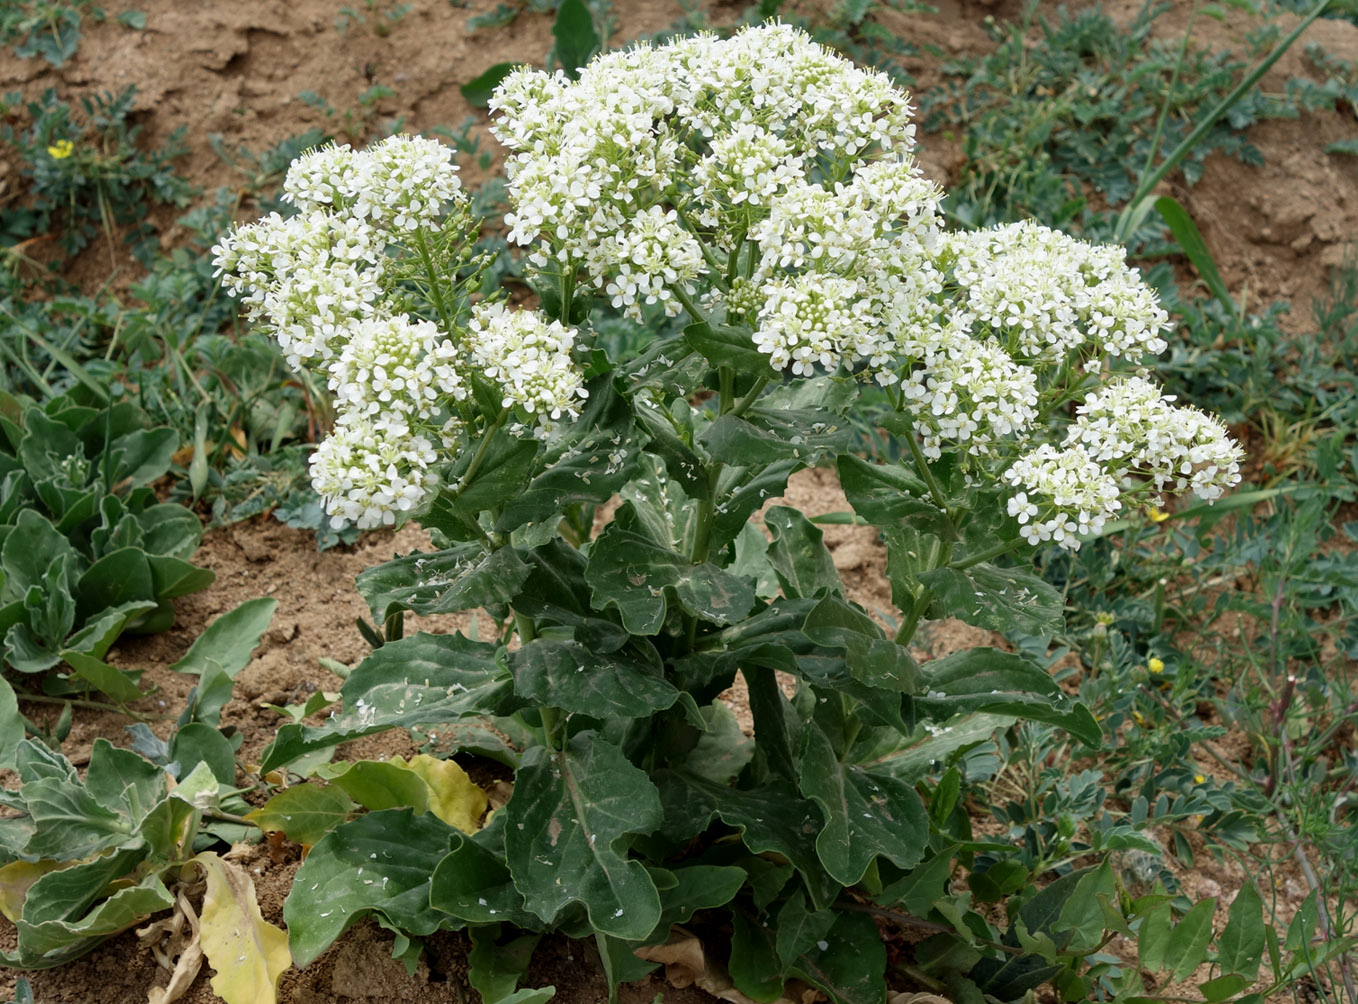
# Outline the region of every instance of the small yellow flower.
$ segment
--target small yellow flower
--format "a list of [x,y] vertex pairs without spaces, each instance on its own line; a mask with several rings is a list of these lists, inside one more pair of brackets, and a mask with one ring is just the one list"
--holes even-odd
[[62,139],[47,147],[47,151],[50,156],[55,159],[64,159],[70,157],[73,152],[73,142],[68,139]]
[[1151,506],[1147,511],[1147,515],[1152,522],[1159,523],[1168,519],[1170,514],[1161,510],[1155,506]]
[[1199,785],[1204,784],[1206,780],[1206,776],[1202,774],[1194,774],[1194,783]]
[[1133,720],[1139,725],[1145,725],[1145,717],[1138,711],[1132,709],[1131,713]]
[[1166,666],[1160,658],[1153,657],[1148,660],[1147,669],[1152,674],[1162,674]]

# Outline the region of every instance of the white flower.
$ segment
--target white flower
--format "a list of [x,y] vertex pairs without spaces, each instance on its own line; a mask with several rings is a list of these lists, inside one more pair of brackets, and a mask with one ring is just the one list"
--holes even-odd
[[846,357],[850,362],[875,354],[877,341],[882,337],[874,322],[869,301],[861,295],[858,282],[838,276],[809,273],[790,279],[771,282],[761,291],[764,299],[753,338],[756,349],[770,357],[770,363],[776,370],[790,368],[793,375],[811,376],[817,365],[833,372]]
[[455,346],[432,322],[416,320],[403,314],[384,318],[364,318],[348,328],[348,340],[337,359],[328,366],[329,388],[334,391],[337,405],[347,413],[370,417],[395,414],[417,426],[435,421],[438,413],[447,409],[448,401],[463,401],[468,395],[458,371],[459,363]]
[[578,417],[580,402],[588,396],[580,370],[569,357],[577,332],[556,321],[548,321],[539,311],[509,310],[502,301],[489,305],[481,304],[474,308],[468,331],[468,341],[472,360],[485,376],[501,387],[504,408],[521,408],[543,419],[554,421],[566,417]]
[[419,506],[438,483],[430,468],[437,458],[431,443],[398,420],[379,425],[351,415],[349,422],[339,425],[310,457],[311,481],[336,529],[351,523],[362,529],[393,524],[399,513],[410,512]]
[[366,149],[360,156],[354,180],[354,214],[396,231],[411,231],[433,225],[449,203],[465,201],[451,149],[438,141],[421,137],[397,134],[386,138]]
[[624,228],[600,242],[598,253],[589,263],[597,284],[604,287],[614,307],[623,307],[627,316],[641,320],[640,303],[662,303],[669,317],[678,314],[682,308],[673,291],[678,288],[688,295],[694,294],[693,282],[705,269],[701,250],[695,237],[677,222],[677,213],[654,206],[630,220]]
[[1019,520],[1023,537],[1032,545],[1051,539],[1066,549],[1077,550],[1085,536],[1100,533],[1106,521],[1122,506],[1118,483],[1078,445],[1059,450],[1050,444],[1043,444],[1018,460],[1004,474],[1005,481],[1024,489],[1008,501],[1008,513]]

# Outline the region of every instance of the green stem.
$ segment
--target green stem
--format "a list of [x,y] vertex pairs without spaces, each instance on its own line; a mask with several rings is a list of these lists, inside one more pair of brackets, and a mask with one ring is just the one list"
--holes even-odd
[[446,332],[451,334],[455,328],[452,319],[443,298],[439,278],[435,272],[433,260],[423,227],[415,230],[416,236],[416,242],[429,284],[429,293],[444,325]]
[[922,479],[925,483],[934,502],[939,508],[947,512],[946,497],[936,480],[912,428],[905,437],[909,449],[915,466]]
[[959,561],[951,563],[949,567],[959,570],[965,570],[981,563],[1010,552],[1017,548],[1022,541],[1018,539],[1002,542],[982,551],[971,554]]
[[454,495],[460,493],[471,480],[482,463],[495,434],[499,431],[504,424],[510,412],[509,408],[505,407],[491,424],[483,433],[481,441],[468,467],[453,490]]
[[912,640],[919,623],[932,601],[933,597],[932,591],[926,587],[921,587],[921,591],[916,597],[911,606],[910,610],[905,612],[905,616],[895,636],[896,643],[902,646],[907,646]]
[[707,319],[698,308],[693,300],[681,286],[676,285],[669,288],[677,300],[678,300],[695,323],[707,323]]
[[729,413],[735,417],[740,417],[752,406],[769,382],[769,377],[760,375],[752,388],[743,399],[736,403]]
[[719,367],[718,373],[719,379],[719,415],[725,415],[732,411],[735,403],[734,398],[734,370],[729,366],[724,365]]
[[43,704],[64,705],[68,703],[75,707],[117,713],[141,722],[173,720],[178,716],[169,714],[146,714],[134,711],[127,707],[99,701],[48,695],[39,695],[16,691],[16,699],[21,702]]

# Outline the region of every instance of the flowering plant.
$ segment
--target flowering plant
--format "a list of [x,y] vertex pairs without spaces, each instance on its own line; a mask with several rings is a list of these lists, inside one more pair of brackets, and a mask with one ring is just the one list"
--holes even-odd
[[[388,800],[322,838],[303,866],[286,910],[295,958],[306,963],[364,912],[411,936],[465,925],[484,941],[496,923],[593,936],[615,982],[646,971],[635,954],[702,909],[729,925],[734,986],[754,1000],[773,1000],[793,975],[844,1001],[881,1000],[884,949],[864,900],[928,911],[962,849],[938,835],[952,808],[931,771],[995,729],[1025,719],[1057,723],[1089,745],[1101,741],[1098,723],[1025,656],[983,647],[918,664],[908,646],[923,621],[947,616],[1038,643],[1061,623],[1059,594],[1021,566],[995,563],[1045,540],[1073,549],[1117,514],[1188,490],[1209,501],[1239,481],[1240,450],[1217,420],[1167,398],[1140,366],[1166,347],[1167,314],[1123,254],[1028,222],[963,234],[942,226],[939,189],[914,164],[909,99],[882,74],[857,68],[784,25],[604,54],[577,74],[516,70],[495,94],[496,135],[511,150],[509,239],[526,247],[537,306],[511,306],[483,281],[485,264],[449,152],[433,141],[396,136],[361,152],[328,146],[296,161],[285,186],[296,216],[273,216],[231,232],[215,251],[227,283],[298,365],[323,372],[336,399],[337,427],[312,457],[312,479],[334,521],[374,527],[416,517],[443,548],[371,568],[358,581],[387,640],[345,680],[342,710],[322,726],[284,725],[262,768],[315,772],[320,751],[383,728],[453,723],[456,748],[495,756],[514,768],[513,797],[471,833]],[[833,463],[856,519],[881,531],[896,611],[876,617],[849,600],[817,527],[796,509],[764,506],[799,468]],[[850,422],[868,387],[892,405],[882,424],[905,444],[906,463],[873,464],[854,454]],[[500,622],[496,639],[400,634],[401,616],[485,608]],[[753,740],[717,698],[740,675],[749,687]],[[988,921],[972,911],[943,918],[971,945]],[[956,977],[981,986],[990,961],[958,955]],[[346,861],[367,878],[335,882]],[[1042,931],[1061,931],[1060,904]],[[619,502],[600,530],[600,506]]]

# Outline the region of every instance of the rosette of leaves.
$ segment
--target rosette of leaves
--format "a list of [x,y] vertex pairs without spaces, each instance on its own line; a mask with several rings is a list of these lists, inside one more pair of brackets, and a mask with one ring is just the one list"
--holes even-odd
[[143,725],[133,726],[131,749],[119,748],[103,737],[94,742],[87,768],[81,774],[61,752],[23,735],[24,723],[15,708],[0,701],[0,766],[17,775],[19,789],[0,791],[0,804],[9,810],[0,822],[0,911],[17,929],[13,948],[0,953],[0,964],[21,969],[46,969],[80,957],[114,935],[171,909],[185,913],[194,934],[172,982],[191,981],[204,957],[218,972],[212,987],[229,1004],[273,1001],[281,973],[291,964],[285,934],[262,919],[249,873],[212,849],[239,840],[252,830],[239,815],[250,810],[236,789],[238,733],[229,738],[219,727],[220,710],[230,695],[231,680],[247,664],[273,614],[277,601],[257,598],[214,620],[173,669],[199,677],[197,684],[169,739],[161,740]]
[[179,441],[173,429],[153,427],[132,402],[103,404],[89,394],[73,392],[38,406],[7,395],[0,399],[0,625],[5,669],[29,675],[67,665],[69,673],[45,677],[43,687],[50,694],[97,688],[119,701],[140,697],[134,676],[103,663],[104,655],[123,632],[153,633],[168,629],[175,619],[171,600],[209,585],[214,574],[189,562],[201,539],[201,525],[194,512],[178,504],[160,502],[149,484],[167,472]]

